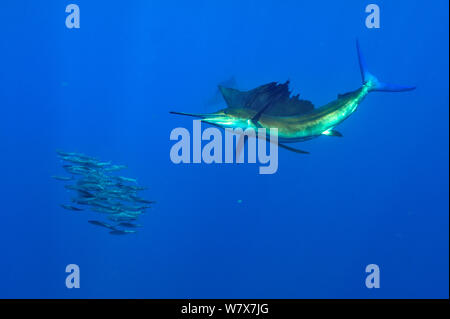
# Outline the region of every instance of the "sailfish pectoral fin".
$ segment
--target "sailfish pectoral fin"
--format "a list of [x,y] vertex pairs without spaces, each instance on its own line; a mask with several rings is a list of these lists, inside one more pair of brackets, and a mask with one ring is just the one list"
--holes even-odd
[[300,154],[310,154],[309,152],[301,150],[296,148],[290,147],[284,144],[278,143],[278,146],[287,150]]
[[[272,139],[265,137],[267,138],[265,138],[267,142],[278,145],[280,147],[293,152],[300,154],[310,154],[309,152],[305,151],[292,147],[286,145],[282,143],[274,141]],[[257,137],[260,138],[262,137]]]
[[243,161],[240,161],[241,155],[244,150],[245,146],[247,143],[247,139],[246,139],[244,134],[241,134],[239,137],[237,144],[236,151],[236,163],[243,163]]

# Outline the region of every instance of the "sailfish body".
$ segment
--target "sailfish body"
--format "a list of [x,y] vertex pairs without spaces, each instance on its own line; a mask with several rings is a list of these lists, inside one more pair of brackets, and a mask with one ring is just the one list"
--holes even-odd
[[289,150],[301,153],[308,153],[283,144],[304,141],[323,135],[332,136],[343,136],[335,128],[353,113],[368,94],[375,91],[394,92],[410,91],[416,87],[392,85],[380,82],[376,77],[366,70],[365,63],[357,41],[357,47],[359,62],[362,78],[362,86],[356,90],[338,96],[336,100],[316,109],[310,101],[299,99],[299,95],[291,96],[288,86],[289,81],[283,84],[278,84],[274,82],[261,86],[246,92],[242,92],[231,88],[219,87],[228,107],[215,113],[205,114],[197,114],[174,112],[170,113],[198,117],[203,122],[224,128],[240,128],[244,130],[251,128],[256,130],[260,128],[277,128],[279,145]]

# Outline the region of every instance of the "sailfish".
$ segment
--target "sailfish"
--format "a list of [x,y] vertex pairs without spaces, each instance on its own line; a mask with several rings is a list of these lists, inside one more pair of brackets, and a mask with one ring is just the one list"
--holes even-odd
[[236,89],[218,86],[228,107],[213,113],[201,114],[174,112],[169,113],[195,117],[206,123],[226,129],[229,128],[233,129],[240,128],[244,131],[250,127],[256,131],[260,128],[278,128],[278,146],[294,152],[307,154],[309,152],[285,145],[289,143],[294,143],[309,140],[323,135],[342,137],[341,133],[334,129],[341,123],[354,113],[367,95],[371,92],[401,92],[414,90],[415,86],[403,86],[390,84],[379,81],[377,77],[367,70],[365,61],[360,49],[359,41],[356,41],[357,52],[362,80],[362,85],[357,89],[344,94],[339,94],[337,99],[317,108],[310,101],[301,99],[298,95],[292,96],[289,87],[289,81],[283,84],[272,82],[244,92]]

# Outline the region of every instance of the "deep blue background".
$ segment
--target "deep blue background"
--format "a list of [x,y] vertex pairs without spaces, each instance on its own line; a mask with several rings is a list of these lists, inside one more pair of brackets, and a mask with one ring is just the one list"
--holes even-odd
[[[8,1],[0,3],[0,106],[1,175],[0,298],[91,298],[102,297],[151,298],[449,298],[449,119],[449,82],[448,1],[375,1],[381,7],[381,30],[365,28],[365,1],[205,1],[75,1],[81,8],[81,28],[69,30],[65,26],[67,1]],[[354,115],[339,127],[344,139],[322,137],[299,146],[312,152],[308,157],[280,150],[278,173],[270,176],[258,175],[257,165],[175,165],[169,160],[170,131],[177,126],[192,127],[191,119],[168,115],[168,110],[202,112],[217,83],[235,75],[240,88],[247,89],[269,82],[290,80],[294,92],[320,106],[361,85],[354,42],[358,36],[370,70],[382,80],[419,87],[413,93],[371,93]],[[138,177],[140,183],[151,187],[145,196],[159,202],[142,220],[145,226],[138,235],[117,237],[87,223],[88,216],[65,211],[58,206],[70,198],[61,183],[49,177],[63,172],[54,150],[78,151],[129,166],[125,174]],[[364,286],[366,264],[377,263],[381,269],[381,288],[369,290]],[[76,262],[81,268],[81,289],[65,288],[65,265]]]

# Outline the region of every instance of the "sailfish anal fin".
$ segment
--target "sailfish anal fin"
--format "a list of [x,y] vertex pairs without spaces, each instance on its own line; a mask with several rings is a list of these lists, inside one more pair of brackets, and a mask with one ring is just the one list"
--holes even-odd
[[332,129],[330,129],[325,131],[321,134],[323,135],[330,136],[340,137],[344,137],[343,136],[339,131]]

